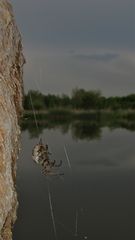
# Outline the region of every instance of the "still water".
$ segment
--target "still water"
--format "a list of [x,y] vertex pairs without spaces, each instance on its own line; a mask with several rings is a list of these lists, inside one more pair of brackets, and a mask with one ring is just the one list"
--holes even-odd
[[[113,130],[106,127],[100,129],[100,133],[94,137],[90,138],[76,138],[70,130],[66,132],[57,127],[53,129],[44,129],[42,133],[45,142],[47,142],[52,153],[52,158],[63,161],[62,167],[57,171],[65,175],[59,176],[46,177],[42,172],[41,168],[33,162],[31,155],[33,146],[38,142],[38,137],[31,135],[27,128],[22,134],[22,149],[20,159],[18,163],[17,182],[18,199],[19,201],[18,218],[14,230],[14,240],[55,240],[72,240],[74,239],[79,240],[83,239],[96,240],[131,240],[135,239],[135,132],[120,128],[114,129]],[[50,208],[47,184],[49,184],[50,193],[54,218],[53,222]],[[64,151],[65,144],[70,160],[71,168],[69,166]]]

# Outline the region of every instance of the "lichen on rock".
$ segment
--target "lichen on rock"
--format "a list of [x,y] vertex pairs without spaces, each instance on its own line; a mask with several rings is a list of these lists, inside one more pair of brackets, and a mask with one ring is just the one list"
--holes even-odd
[[16,216],[15,212],[17,204],[17,200],[15,188],[16,164],[16,160],[18,155],[20,131],[19,123],[19,119],[22,113],[23,88],[23,84],[22,80],[24,59],[22,51],[21,37],[17,27],[14,20],[12,8],[10,4],[7,0],[0,0],[0,240],[7,240],[12,239],[11,227],[14,221]]

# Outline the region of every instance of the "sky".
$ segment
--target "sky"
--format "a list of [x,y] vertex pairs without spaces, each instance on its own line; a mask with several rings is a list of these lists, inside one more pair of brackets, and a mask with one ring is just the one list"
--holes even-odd
[[64,93],[70,95],[73,89],[77,87],[92,90],[100,90],[104,96],[125,95],[130,94],[135,92],[135,0],[22,0],[11,0],[15,15],[16,21],[22,36],[24,52],[26,63],[24,70],[24,84],[26,93],[30,89],[34,89],[42,92],[45,94],[51,93],[60,94]]

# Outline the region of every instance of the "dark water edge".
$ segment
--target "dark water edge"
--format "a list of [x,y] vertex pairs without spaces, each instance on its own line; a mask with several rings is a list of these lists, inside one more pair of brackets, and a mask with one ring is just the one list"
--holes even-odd
[[[50,211],[47,187],[47,182],[49,182],[56,226],[57,235],[57,239],[61,240],[76,239],[85,239],[100,240],[98,239],[113,240],[133,240],[135,237],[134,223],[135,225],[135,212],[134,208],[135,196],[135,190],[134,186],[135,178],[135,147],[134,149],[135,136],[134,131],[130,131],[126,129],[118,128],[101,128],[101,133],[100,137],[89,138],[74,138],[71,127],[68,131],[63,133],[59,127],[41,129],[45,140],[49,145],[56,160],[63,159],[63,166],[59,171],[64,173],[63,177],[52,177],[47,178],[42,174],[39,166],[33,163],[31,156],[32,147],[36,144],[38,140],[37,135],[32,135],[29,129],[23,131],[22,138],[22,151],[18,165],[17,182],[17,186],[19,202],[18,217],[14,230],[14,240],[34,239],[42,239],[51,240],[55,239]],[[69,169],[64,153],[63,148],[64,143],[66,146],[70,157],[72,169]],[[78,215],[77,236],[75,236],[76,230],[76,212]]]
[[35,118],[33,114],[33,112],[25,112],[24,118],[23,118],[21,123],[22,129],[23,131],[28,130],[31,138],[34,137],[39,137],[42,133],[44,129],[58,129],[64,134],[68,133],[70,130],[73,138],[77,140],[79,139],[82,140],[84,139],[89,140],[101,138],[102,132],[102,128],[107,127],[112,130],[115,129],[119,128],[126,129],[131,131],[135,131],[135,112],[133,111],[93,111],[73,112],[66,110],[68,109],[62,110],[57,110],[54,109],[47,113],[41,112],[36,112],[36,119],[38,126],[38,131],[35,124]]

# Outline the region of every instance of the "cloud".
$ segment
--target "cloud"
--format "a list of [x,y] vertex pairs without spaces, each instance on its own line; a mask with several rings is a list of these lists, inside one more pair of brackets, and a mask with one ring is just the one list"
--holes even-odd
[[[66,93],[70,94],[73,88],[77,87],[87,89],[96,89],[101,90],[102,94],[106,96],[115,95],[126,95],[135,92],[135,80],[134,82],[135,71],[134,67],[135,61],[135,53],[133,52],[113,51],[109,49],[76,49],[71,51],[63,49],[41,48],[36,48],[32,49],[28,48],[25,52],[27,63],[25,66],[25,78],[24,76],[25,88],[26,90],[36,88],[37,90],[37,85],[39,86],[39,90],[45,93],[58,93],[56,94]],[[115,55],[117,53],[118,57],[114,58],[114,60],[104,61],[98,60],[90,61],[89,59],[84,61],[79,60],[78,58],[73,56],[81,54],[86,55],[87,52],[90,55],[103,55],[106,53],[110,53]],[[42,68],[42,75],[41,73]]]
[[134,26],[134,9],[133,0],[88,0],[45,0],[47,1],[41,0],[23,0],[25,1],[12,0],[13,5],[15,12],[16,17],[20,27],[20,29],[23,34],[23,39],[28,42],[32,45],[45,44],[49,43],[53,45],[70,45],[75,44],[97,46],[115,46],[131,48],[133,47],[135,42],[134,39],[135,35]]
[[114,60],[118,58],[119,56],[119,54],[115,53],[103,53],[99,54],[101,53],[97,53],[95,54],[79,54],[77,55],[76,53],[75,57],[81,60],[92,61],[90,60],[95,61],[101,61],[106,62]]

